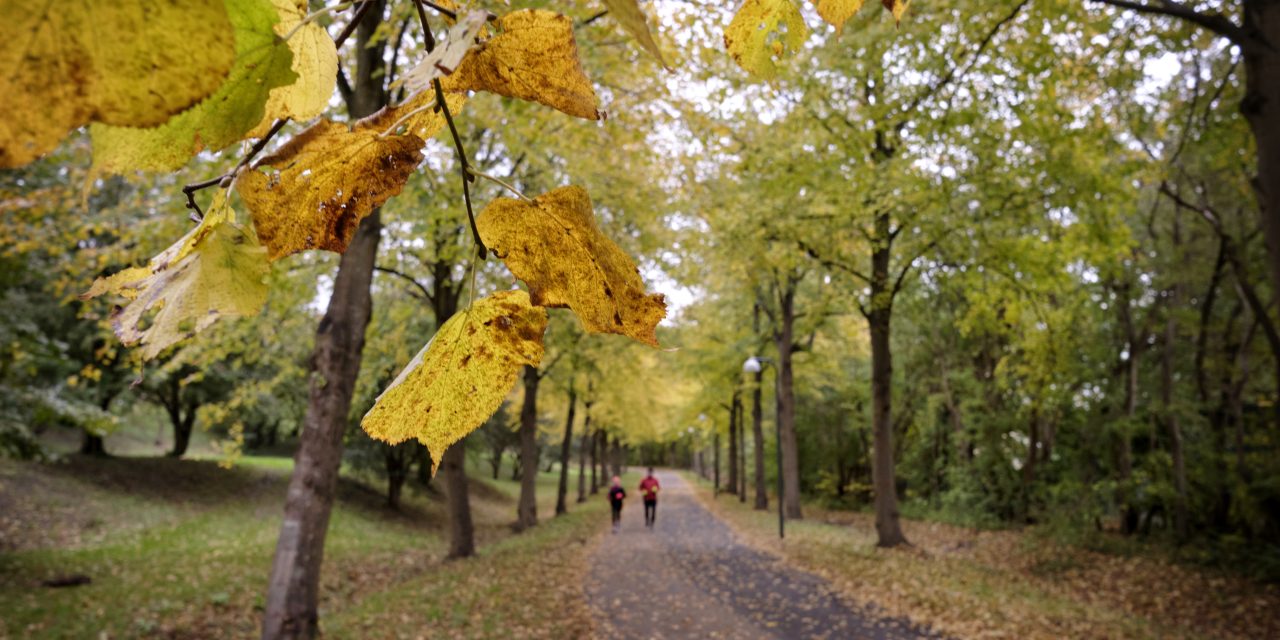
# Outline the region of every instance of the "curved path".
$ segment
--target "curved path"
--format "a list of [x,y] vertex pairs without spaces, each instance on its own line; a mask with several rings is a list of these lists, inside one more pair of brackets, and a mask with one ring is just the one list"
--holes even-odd
[[840,601],[822,578],[784,565],[775,558],[737,542],[726,524],[698,503],[686,481],[674,472],[657,472],[662,488],[655,529],[646,530],[638,490],[630,487],[620,532],[607,535],[593,553],[586,589],[601,637],[634,639],[667,638],[795,638],[886,639],[939,637],[900,619],[888,618],[871,610],[851,608]]

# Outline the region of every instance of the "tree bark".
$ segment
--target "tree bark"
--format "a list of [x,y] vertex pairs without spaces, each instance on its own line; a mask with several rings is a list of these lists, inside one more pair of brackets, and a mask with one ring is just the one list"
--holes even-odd
[[720,457],[721,453],[720,438],[720,434],[717,430],[713,437],[714,446],[713,465],[714,463],[713,477],[714,493],[719,494],[721,477],[720,475],[721,463]]
[[524,369],[524,396],[521,414],[520,438],[521,442],[521,489],[518,505],[516,529],[522,530],[535,526],[537,522],[536,481],[538,473],[537,418],[537,396],[540,379],[538,368],[526,365]]
[[753,391],[753,401],[752,410],[754,453],[755,497],[754,509],[759,510],[768,510],[768,501],[764,462],[764,442],[762,421],[763,417],[762,408],[762,398],[763,368],[754,374],[755,387]]
[[[267,594],[262,637],[269,640],[284,638],[314,638],[318,633],[317,602],[324,545],[341,461],[342,437],[346,429],[355,380],[359,370],[372,303],[370,288],[381,229],[380,212],[375,209],[359,226],[345,254],[341,258],[326,313],[318,326],[312,359],[308,405],[288,489],[282,527],[275,552]],[[353,118],[368,116],[386,103],[386,92],[381,88],[384,40],[373,40],[386,8],[383,0],[371,0],[377,3],[368,11],[357,29],[356,48],[357,66],[352,99],[347,108]]]
[[1120,321],[1128,354],[1126,360],[1122,363],[1125,379],[1123,414],[1125,421],[1118,436],[1119,444],[1117,465],[1119,485],[1118,501],[1121,519],[1121,532],[1127,535],[1135,532],[1138,524],[1138,511],[1132,503],[1132,491],[1130,486],[1133,468],[1132,440],[1129,432],[1136,416],[1136,406],[1138,390],[1138,352],[1140,348],[1138,341],[1137,332],[1132,316],[1130,285],[1127,283],[1117,288],[1117,295],[1124,299],[1117,301],[1120,315]]
[[560,458],[560,474],[556,510],[556,515],[561,515],[567,513],[568,472],[571,460],[573,424],[576,407],[576,391],[571,387],[568,393],[569,399],[569,404]]
[[[1186,467],[1181,424],[1174,403],[1174,361],[1177,336],[1176,311],[1182,299],[1182,283],[1175,283],[1168,292],[1169,298],[1167,308],[1161,364],[1161,398],[1165,424],[1170,440],[1170,452],[1172,459],[1175,490],[1175,502],[1173,512],[1174,527],[1177,540],[1181,542],[1187,539],[1189,524]],[[1180,210],[1175,210],[1172,220],[1171,241],[1175,260],[1181,260],[1181,247]]]
[[593,403],[589,395],[587,400],[584,403],[584,424],[582,434],[579,439],[578,491],[577,503],[582,503],[586,501],[586,471],[585,467],[586,463],[588,445],[590,440],[589,436],[591,432],[591,407]]
[[738,472],[738,429],[737,424],[739,396],[739,392],[735,390],[730,404],[729,441],[728,445],[729,457],[729,473],[728,482],[729,486],[728,493],[735,494],[739,493]]
[[469,501],[469,487],[465,469],[466,457],[466,445],[465,438],[446,449],[441,458],[441,471],[443,476],[448,508],[450,529],[450,548],[448,554],[449,558],[463,558],[473,556],[475,552],[474,530]]
[[1255,44],[1241,47],[1246,78],[1246,91],[1240,106],[1241,112],[1249,123],[1256,142],[1257,160],[1257,174],[1252,182],[1258,198],[1262,224],[1269,256],[1273,291],[1280,291],[1280,3],[1275,0],[1244,0],[1242,18],[1243,31],[1255,40]]
[[795,520],[802,518],[800,499],[800,482],[797,440],[795,426],[795,407],[793,374],[794,324],[795,319],[794,302],[796,287],[796,281],[789,276],[785,287],[779,294],[779,329],[775,334],[775,346],[778,351],[776,409],[782,455],[783,493],[782,499],[786,518]]
[[878,547],[890,547],[908,544],[900,524],[893,455],[891,394],[892,374],[890,331],[891,327],[893,292],[889,279],[891,248],[889,213],[881,211],[875,218],[876,237],[881,241],[874,244],[872,255],[871,293],[868,314],[872,359],[871,387],[873,422],[873,481]]
[[599,450],[600,430],[591,433],[590,450],[590,495],[597,495],[600,485],[600,478],[598,473],[599,461]]
[[405,451],[407,444],[397,445],[398,446],[383,445],[384,451],[384,463],[387,476],[388,487],[387,498],[387,506],[395,511],[400,509],[400,502],[403,486],[408,476]]

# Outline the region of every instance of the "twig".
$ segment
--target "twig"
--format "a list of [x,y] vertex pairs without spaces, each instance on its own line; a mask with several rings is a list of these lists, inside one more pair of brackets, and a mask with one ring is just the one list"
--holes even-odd
[[354,1],[340,3],[330,7],[322,8],[305,16],[301,21],[282,37],[282,40],[287,41],[293,37],[300,29],[322,16],[332,12],[340,11],[354,5]]
[[255,143],[230,172],[218,177],[198,183],[190,184],[183,187],[182,192],[187,196],[187,207],[193,210],[203,219],[203,213],[196,204],[194,198],[195,192],[218,184],[224,188],[230,187],[230,183],[267,145],[270,141],[288,122],[287,117],[275,121],[267,133]]
[[468,170],[469,174],[475,177],[486,179],[503,187],[518,197],[525,202],[531,203],[534,201],[525,195],[507,182],[501,179],[470,168]]
[[[187,199],[186,208],[192,210],[197,220],[202,220],[204,214],[194,199],[194,194],[198,191],[220,184],[225,188],[230,186],[229,182],[259,154],[288,121],[287,117],[275,121],[266,134],[256,142],[231,171],[217,177],[203,181],[185,185],[181,190]],[[335,48],[341,47],[354,31],[372,5],[372,2],[366,0],[361,2],[353,18],[334,41]],[[330,11],[351,6],[354,3],[345,3],[329,9]]]
[[[415,0],[415,4],[428,7],[452,20],[457,20],[457,13],[438,4],[429,0]],[[492,22],[498,19],[497,15],[491,13],[486,16],[487,21]]]
[[1255,51],[1265,48],[1275,50],[1266,40],[1260,40],[1220,13],[1202,13],[1172,0],[1160,0],[1158,6],[1123,0],[1091,0],[1120,8],[1127,9],[1140,13],[1175,17],[1200,26],[1225,38],[1244,49]]
[[[459,161],[459,168],[462,181],[464,200],[473,237],[477,250],[478,257],[482,260],[487,259],[487,250],[479,234],[475,219],[470,193],[470,182],[475,179],[471,174],[470,166],[459,134],[447,103],[441,83],[438,78],[432,82],[436,96],[436,104],[444,115],[454,142]],[[415,0],[420,22],[426,39],[426,47],[429,54],[434,47],[434,41],[428,21],[422,9],[424,5],[431,6],[430,0]]]
[[355,14],[339,35],[334,40],[335,48],[340,48],[345,42],[350,37],[361,22],[364,16],[373,5],[373,2],[367,0],[361,3]]

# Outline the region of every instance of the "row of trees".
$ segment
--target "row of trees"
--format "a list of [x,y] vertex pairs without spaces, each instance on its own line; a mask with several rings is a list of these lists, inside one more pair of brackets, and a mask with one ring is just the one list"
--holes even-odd
[[[708,146],[685,159],[700,183],[688,191],[685,223],[708,231],[687,253],[692,266],[684,279],[703,300],[685,312],[685,367],[704,383],[694,409],[729,427],[725,460],[748,460],[727,468],[729,487],[746,486],[742,472],[755,477],[756,506],[765,507],[765,475],[781,472],[788,517],[800,517],[800,491],[845,504],[874,503],[879,541],[886,547],[906,542],[898,522],[901,503],[970,523],[1056,522],[1133,533],[1163,530],[1179,541],[1198,537],[1257,550],[1277,540],[1274,450],[1280,355],[1274,335],[1275,301],[1252,167],[1252,131],[1238,107],[1253,87],[1241,72],[1247,54],[1183,21],[1139,18],[1123,13],[1015,2],[996,6],[920,9],[893,39],[872,25],[802,52],[801,71],[782,76],[773,92],[743,88],[746,100],[691,104],[684,125]],[[734,410],[758,382],[742,378],[741,363],[749,354],[771,357],[783,464],[775,471],[762,421]]]

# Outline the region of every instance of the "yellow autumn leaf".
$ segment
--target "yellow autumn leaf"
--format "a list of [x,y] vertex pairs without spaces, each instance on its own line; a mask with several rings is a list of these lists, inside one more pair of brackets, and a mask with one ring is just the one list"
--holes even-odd
[[182,167],[197,153],[208,150],[218,151],[241,140],[271,116],[265,109],[275,89],[295,84],[300,79],[293,69],[294,54],[289,44],[275,30],[283,18],[273,0],[225,0],[235,39],[236,57],[231,70],[224,81],[212,95],[155,127],[126,127],[94,123],[89,128],[94,150],[93,166],[95,171],[121,174],[137,170],[170,171]]
[[656,326],[666,315],[666,305],[662,294],[646,294],[635,262],[598,228],[589,196],[580,186],[565,186],[528,201],[499,197],[481,212],[477,224],[482,240],[506,264],[513,274],[529,286],[533,305],[571,308],[589,332],[622,334],[657,347]]
[[465,90],[484,91],[544,104],[572,116],[593,120],[604,118],[598,99],[580,63],[571,19],[563,15],[539,9],[526,9],[503,15],[494,24],[502,31],[473,48],[452,76],[457,86]]
[[323,120],[301,132],[276,152],[259,160],[237,177],[235,186],[252,215],[255,227],[272,261],[310,248],[344,252],[362,219],[401,190],[421,159],[422,139],[415,135],[385,135],[387,114],[378,114],[373,118],[350,125]]
[[109,277],[96,280],[90,290],[80,296],[85,299],[113,292],[131,300],[113,313],[112,324],[116,334],[126,345],[143,344],[143,358],[151,359],[172,345],[206,328],[223,316],[247,316],[257,314],[265,303],[267,291],[265,280],[269,270],[265,250],[250,231],[235,222],[235,215],[226,200],[225,192],[220,191],[201,223],[176,243],[151,260],[146,267],[126,269]]
[[54,148],[69,131],[92,121],[125,126],[154,126],[212,94],[222,83],[235,58],[233,29],[223,0],[116,0],[109,2],[50,3],[25,0],[0,0],[0,42],[6,43],[0,52],[0,114],[0,168],[22,166]]
[[817,12],[824,20],[835,27],[837,34],[842,33],[845,22],[858,12],[864,4],[863,0],[817,0],[816,6]]
[[273,26],[276,34],[282,37],[289,36],[288,46],[292,54],[292,71],[298,76],[295,82],[272,89],[266,103],[262,121],[243,137],[258,138],[266,134],[275,120],[287,118],[296,121],[305,121],[318,116],[326,110],[335,87],[338,61],[337,52],[331,35],[316,22],[302,24],[308,12],[308,0],[272,0],[281,20]]
[[881,0],[884,7],[891,12],[896,22],[900,22],[902,17],[905,13],[910,3],[910,0]]
[[652,35],[645,15],[639,6],[637,0],[602,0],[610,15],[629,33],[637,40],[644,49],[648,52],[665,68],[670,69],[665,60],[660,49]]
[[547,324],[545,309],[532,306],[527,293],[517,290],[500,292],[477,301],[468,309],[455,315],[443,324],[432,339],[378,398],[360,424],[371,437],[393,444],[415,437],[431,452],[434,473],[446,448],[477,428],[495,412],[514,384],[523,365],[538,366],[543,354],[543,337]]
[[808,31],[798,7],[793,0],[745,0],[725,32],[724,39],[726,48],[739,65],[754,76],[767,79],[774,77],[777,73],[776,58],[780,58],[788,50],[797,51],[807,39]]

